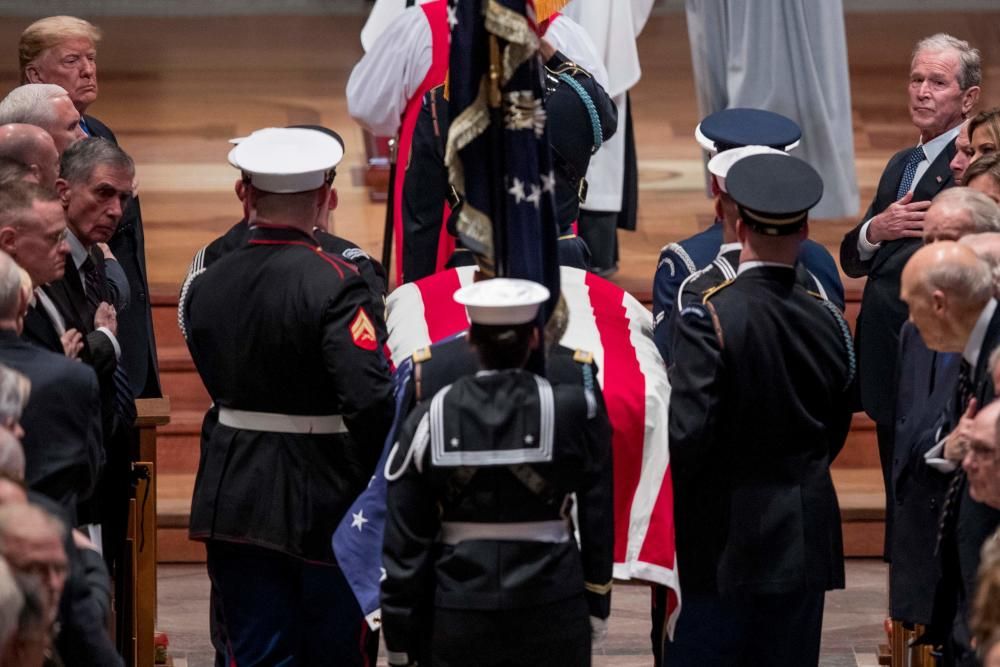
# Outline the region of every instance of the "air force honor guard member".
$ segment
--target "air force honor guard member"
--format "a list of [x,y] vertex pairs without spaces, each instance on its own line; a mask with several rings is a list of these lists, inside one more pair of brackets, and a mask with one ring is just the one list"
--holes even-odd
[[797,283],[794,265],[808,231],[807,212],[821,197],[822,181],[804,161],[786,155],[753,155],[737,162],[728,173],[727,188],[739,207],[737,234],[743,247],[737,276],[705,294],[700,304],[687,307],[681,315],[675,343],[675,365],[671,368],[670,452],[675,492],[678,564],[684,600],[673,642],[665,644],[664,665],[817,665],[825,591],[845,585],[839,511],[828,467],[844,443],[851,419],[849,398],[854,376],[853,343],[841,312],[831,303]]
[[[717,206],[723,225],[723,243],[715,260],[703,269],[689,275],[680,286],[676,299],[676,307],[663,315],[670,332],[674,331],[679,313],[688,306],[699,303],[706,291],[736,276],[741,249],[736,232],[736,222],[739,216],[738,206],[728,193],[726,179],[729,169],[740,160],[755,154],[769,154],[788,155],[784,152],[764,146],[746,146],[725,151],[714,156],[708,163],[708,169],[714,178],[717,189]],[[796,264],[797,279],[809,291],[820,294],[824,298],[829,298],[823,285],[799,260]],[[670,365],[670,356],[664,359]]]
[[[610,609],[613,545],[610,431],[582,385],[555,385],[523,369],[531,350],[541,343],[535,323],[539,305],[548,299],[548,289],[530,281],[496,278],[457,290],[454,299],[467,307],[472,324],[469,336],[485,370],[453,382],[410,415],[389,457],[385,473],[389,481],[383,554],[382,619],[390,665],[431,664],[441,667],[461,666],[540,665],[575,667],[590,665],[592,635],[601,638]],[[576,498],[580,547],[575,544],[571,494]]]
[[[711,264],[716,258],[724,241],[724,227],[718,186],[713,175],[712,192],[716,199],[716,220],[709,228],[690,237],[663,247],[658,260],[653,286],[654,339],[665,360],[670,363],[669,318],[676,303],[680,287],[687,277]],[[801,140],[801,130],[795,122],[779,114],[759,109],[735,108],[717,112],[706,117],[695,129],[695,137],[701,147],[714,156],[743,146],[758,145],[785,151],[792,150]],[[799,260],[823,286],[828,297],[843,310],[844,306],[844,292],[835,261],[827,250],[819,243],[807,239],[801,246]]]
[[230,162],[246,174],[252,226],[246,245],[220,258],[191,284],[180,310],[193,360],[219,412],[218,423],[204,440],[192,504],[190,537],[207,542],[207,566],[228,639],[226,664],[313,665],[325,664],[362,665],[363,617],[332,556],[330,537],[346,509],[371,478],[392,416],[391,383],[387,364],[379,348],[366,284],[353,264],[322,250],[311,232],[325,220],[332,202],[332,172],[344,153],[336,140],[315,130],[279,128],[256,132],[230,152]]

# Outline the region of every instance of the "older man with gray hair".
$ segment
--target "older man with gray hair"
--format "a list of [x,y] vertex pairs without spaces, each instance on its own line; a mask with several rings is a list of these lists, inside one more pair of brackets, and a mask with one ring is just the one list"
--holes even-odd
[[[961,355],[929,349],[912,322],[905,322],[899,333],[899,360],[897,365],[895,425],[891,473],[887,480],[887,514],[886,549],[890,562],[890,608],[892,618],[904,623],[926,625],[931,619],[934,593],[939,577],[935,553],[938,514],[948,486],[948,479],[938,474],[927,474],[924,453],[935,442],[926,433],[936,427],[938,418],[951,399],[958,376]],[[954,241],[972,234],[1000,232],[1000,210],[982,194],[961,187],[946,189],[935,197],[924,219],[923,239],[925,245],[943,241]]]
[[0,127],[0,157],[10,158],[27,166],[32,171],[31,179],[52,192],[59,174],[59,152],[51,135],[39,126],[22,123],[10,123]]
[[14,88],[0,103],[0,125],[15,123],[35,125],[43,129],[50,134],[60,155],[73,143],[86,135],[80,127],[80,115],[66,91],[60,86],[53,84],[30,83]]
[[945,240],[957,240],[967,235],[991,232],[1000,232],[1000,208],[991,198],[979,191],[968,187],[955,187],[942,192],[935,197],[927,211],[924,220],[923,239],[925,244]]
[[943,646],[951,664],[966,664],[973,656],[968,618],[969,604],[974,595],[980,547],[1000,522],[1000,512],[975,501],[969,494],[967,477],[960,471],[953,472],[965,454],[977,408],[992,401],[995,395],[987,364],[989,354],[1000,341],[1000,320],[991,268],[968,247],[952,241],[941,241],[918,250],[903,269],[900,298],[909,306],[910,317],[929,348],[940,352],[961,354],[957,381],[952,389],[950,401],[937,420],[936,427],[926,431],[925,438],[940,441],[932,447],[921,444],[928,465],[950,476],[944,500],[936,543],[941,576],[937,584],[931,623],[925,639]]

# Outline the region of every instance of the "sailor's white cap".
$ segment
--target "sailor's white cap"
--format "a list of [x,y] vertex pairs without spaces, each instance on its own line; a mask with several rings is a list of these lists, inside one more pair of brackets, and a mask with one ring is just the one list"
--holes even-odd
[[708,163],[708,169],[716,178],[719,188],[724,192],[728,192],[726,184],[726,177],[731,167],[740,160],[752,155],[765,154],[773,154],[788,155],[786,152],[765,146],[751,145],[725,151],[717,154]]
[[344,156],[343,144],[331,136],[317,130],[300,128],[264,128],[240,139],[228,156],[229,162],[249,176],[252,185],[262,191],[286,194],[315,190],[327,183],[331,173]]
[[548,300],[550,293],[547,288],[533,281],[507,278],[495,278],[487,280],[483,280],[457,290],[454,295],[454,301],[466,306],[470,320],[474,323],[486,325],[513,325],[526,323],[535,319],[541,304]]

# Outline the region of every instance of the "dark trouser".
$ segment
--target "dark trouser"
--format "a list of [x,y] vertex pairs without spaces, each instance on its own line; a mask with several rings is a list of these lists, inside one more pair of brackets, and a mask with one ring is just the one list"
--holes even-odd
[[663,664],[672,667],[807,667],[818,664],[822,625],[824,592],[807,592],[791,594],[730,597],[690,592],[683,594],[681,611],[674,633],[674,641],[664,642]]
[[887,562],[891,561],[891,532],[894,525],[893,516],[895,509],[895,500],[892,486],[894,436],[895,428],[893,424],[876,424],[877,445],[884,486],[886,502],[886,521],[884,537],[883,558]]
[[327,665],[367,667],[376,663],[378,635],[371,633],[339,567],[308,563],[281,553],[249,545],[210,541],[207,545],[207,562],[216,608],[212,612],[222,621],[228,648],[225,664],[241,667],[309,667]]
[[559,238],[558,244],[559,266],[567,266],[587,270],[591,269],[590,262],[590,251],[583,239],[576,235],[567,235]]
[[591,635],[588,608],[581,594],[571,599],[531,608],[490,611],[459,609],[436,609],[434,613],[430,664],[436,667],[528,667],[588,667],[591,663]]
[[599,274],[610,272],[617,266],[617,232],[618,212],[595,212],[581,209],[578,222],[578,234],[584,241],[589,249],[591,255],[590,262],[592,271]]

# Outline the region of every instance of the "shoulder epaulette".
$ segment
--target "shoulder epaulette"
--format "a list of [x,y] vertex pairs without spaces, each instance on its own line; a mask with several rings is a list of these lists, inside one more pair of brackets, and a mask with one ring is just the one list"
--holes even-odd
[[702,304],[706,303],[716,294],[734,282],[734,279],[728,279],[717,285],[705,290],[702,294]]
[[412,362],[415,364],[424,362],[432,358],[432,352],[430,347],[424,347],[415,351],[412,355]]
[[580,349],[576,349],[574,352],[573,357],[574,362],[585,364],[592,364],[594,359],[592,353],[588,351]]

